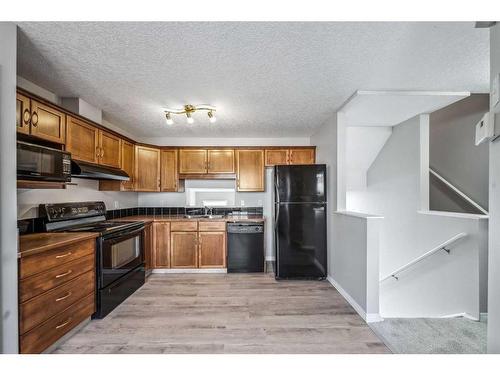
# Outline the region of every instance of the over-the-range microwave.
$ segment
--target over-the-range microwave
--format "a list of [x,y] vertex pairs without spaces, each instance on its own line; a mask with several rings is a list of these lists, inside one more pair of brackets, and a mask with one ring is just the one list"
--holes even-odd
[[22,179],[61,182],[67,182],[71,181],[71,153],[56,149],[19,141],[17,141],[17,179]]

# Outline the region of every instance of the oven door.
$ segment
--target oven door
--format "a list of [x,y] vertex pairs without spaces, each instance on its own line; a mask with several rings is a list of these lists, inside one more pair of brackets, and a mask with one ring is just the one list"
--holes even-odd
[[98,288],[103,288],[110,284],[139,266],[144,264],[144,226],[141,227],[112,234],[101,237],[97,268],[98,270]]

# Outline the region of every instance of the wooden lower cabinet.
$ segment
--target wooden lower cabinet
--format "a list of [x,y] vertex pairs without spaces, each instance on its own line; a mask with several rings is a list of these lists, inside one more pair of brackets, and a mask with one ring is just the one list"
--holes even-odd
[[198,261],[199,268],[226,268],[226,231],[223,232],[199,232],[198,237],[199,248]]
[[153,254],[154,268],[170,268],[170,222],[156,222],[153,224],[154,242],[154,252]]
[[170,262],[171,268],[198,268],[198,232],[171,232],[171,241],[170,252],[171,250]]
[[91,238],[69,245],[62,245],[40,253],[22,256],[19,261],[19,349],[20,353],[41,353],[59,339],[86,319],[90,318],[95,311],[95,239]]
[[145,263],[145,269],[150,270],[154,268],[154,232],[153,223],[145,224],[144,237],[144,241]]

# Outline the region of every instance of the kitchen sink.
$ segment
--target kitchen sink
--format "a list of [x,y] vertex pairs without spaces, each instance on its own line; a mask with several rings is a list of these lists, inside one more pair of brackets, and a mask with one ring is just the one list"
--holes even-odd
[[191,219],[220,219],[224,218],[224,215],[184,215],[184,218]]

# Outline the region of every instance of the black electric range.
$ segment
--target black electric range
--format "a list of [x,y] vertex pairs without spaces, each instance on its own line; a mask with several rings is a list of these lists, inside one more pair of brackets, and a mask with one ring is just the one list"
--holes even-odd
[[106,220],[105,216],[106,210],[104,202],[74,202],[76,203],[52,204],[42,204],[39,208],[40,216],[44,217],[44,227],[47,232],[98,232],[99,236],[96,240],[96,311],[93,315],[93,319],[99,319],[104,317],[145,283],[144,243],[144,222],[139,221],[133,222]]

